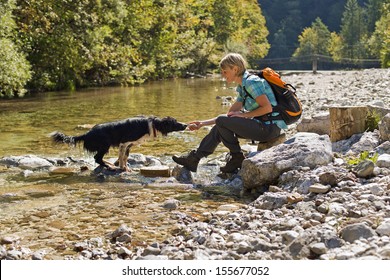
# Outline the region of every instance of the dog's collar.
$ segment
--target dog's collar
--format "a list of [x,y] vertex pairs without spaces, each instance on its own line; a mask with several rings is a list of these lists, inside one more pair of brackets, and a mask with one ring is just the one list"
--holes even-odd
[[157,136],[157,131],[153,123],[153,121],[149,121],[148,123],[149,127],[149,135],[150,135],[154,138],[158,137]]
[[155,124],[152,124],[153,132],[153,136],[154,138],[157,137],[157,131],[154,125]]

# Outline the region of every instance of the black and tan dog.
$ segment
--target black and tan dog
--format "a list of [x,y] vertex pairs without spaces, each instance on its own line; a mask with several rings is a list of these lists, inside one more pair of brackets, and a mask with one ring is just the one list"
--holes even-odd
[[52,140],[57,143],[66,143],[72,145],[82,142],[84,143],[84,149],[89,152],[95,153],[94,158],[96,163],[109,169],[114,170],[115,166],[107,161],[103,160],[104,155],[108,153],[110,147],[119,147],[119,156],[117,162],[121,170],[128,170],[127,163],[130,148],[134,145],[140,143],[148,138],[152,139],[156,137],[160,134],[164,136],[171,132],[185,130],[187,125],[179,122],[175,119],[171,117],[160,118],[154,117],[136,117],[113,122],[98,124],[94,126],[91,130],[82,135],[76,136],[68,136],[60,132],[53,132],[51,135]]

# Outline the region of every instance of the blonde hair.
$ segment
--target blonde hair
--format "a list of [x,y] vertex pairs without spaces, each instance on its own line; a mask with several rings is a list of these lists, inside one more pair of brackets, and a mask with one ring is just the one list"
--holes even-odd
[[219,65],[221,69],[226,69],[227,67],[231,68],[235,66],[239,67],[238,68],[238,72],[237,74],[238,76],[243,75],[246,69],[246,65],[247,63],[245,59],[240,54],[236,53],[230,53],[221,59],[221,60]]

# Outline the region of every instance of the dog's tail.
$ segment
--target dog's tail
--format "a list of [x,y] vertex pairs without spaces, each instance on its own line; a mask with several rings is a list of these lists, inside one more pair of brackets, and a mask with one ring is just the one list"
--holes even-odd
[[50,134],[51,139],[56,143],[63,143],[68,144],[72,146],[75,146],[78,142],[83,141],[83,135],[79,136],[68,136],[63,133],[57,131]]

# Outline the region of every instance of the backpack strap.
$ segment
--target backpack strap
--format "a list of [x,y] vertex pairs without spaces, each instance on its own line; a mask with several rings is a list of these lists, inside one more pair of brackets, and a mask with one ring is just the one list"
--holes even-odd
[[[273,111],[265,115],[255,117],[253,118],[262,122],[264,122],[268,121],[272,123],[273,123],[273,120],[276,120],[281,119],[277,117],[279,116],[272,116],[272,114],[274,111],[273,109]],[[243,88],[245,92],[245,96],[243,102],[243,106],[244,106],[246,101],[248,97],[254,100],[255,100],[251,94],[247,91],[245,87],[243,87]],[[274,108],[274,106],[271,107]]]
[[254,100],[255,100],[251,94],[247,91],[245,87],[243,87],[245,94],[243,101],[243,108],[245,105],[245,103],[248,97],[249,97]]

